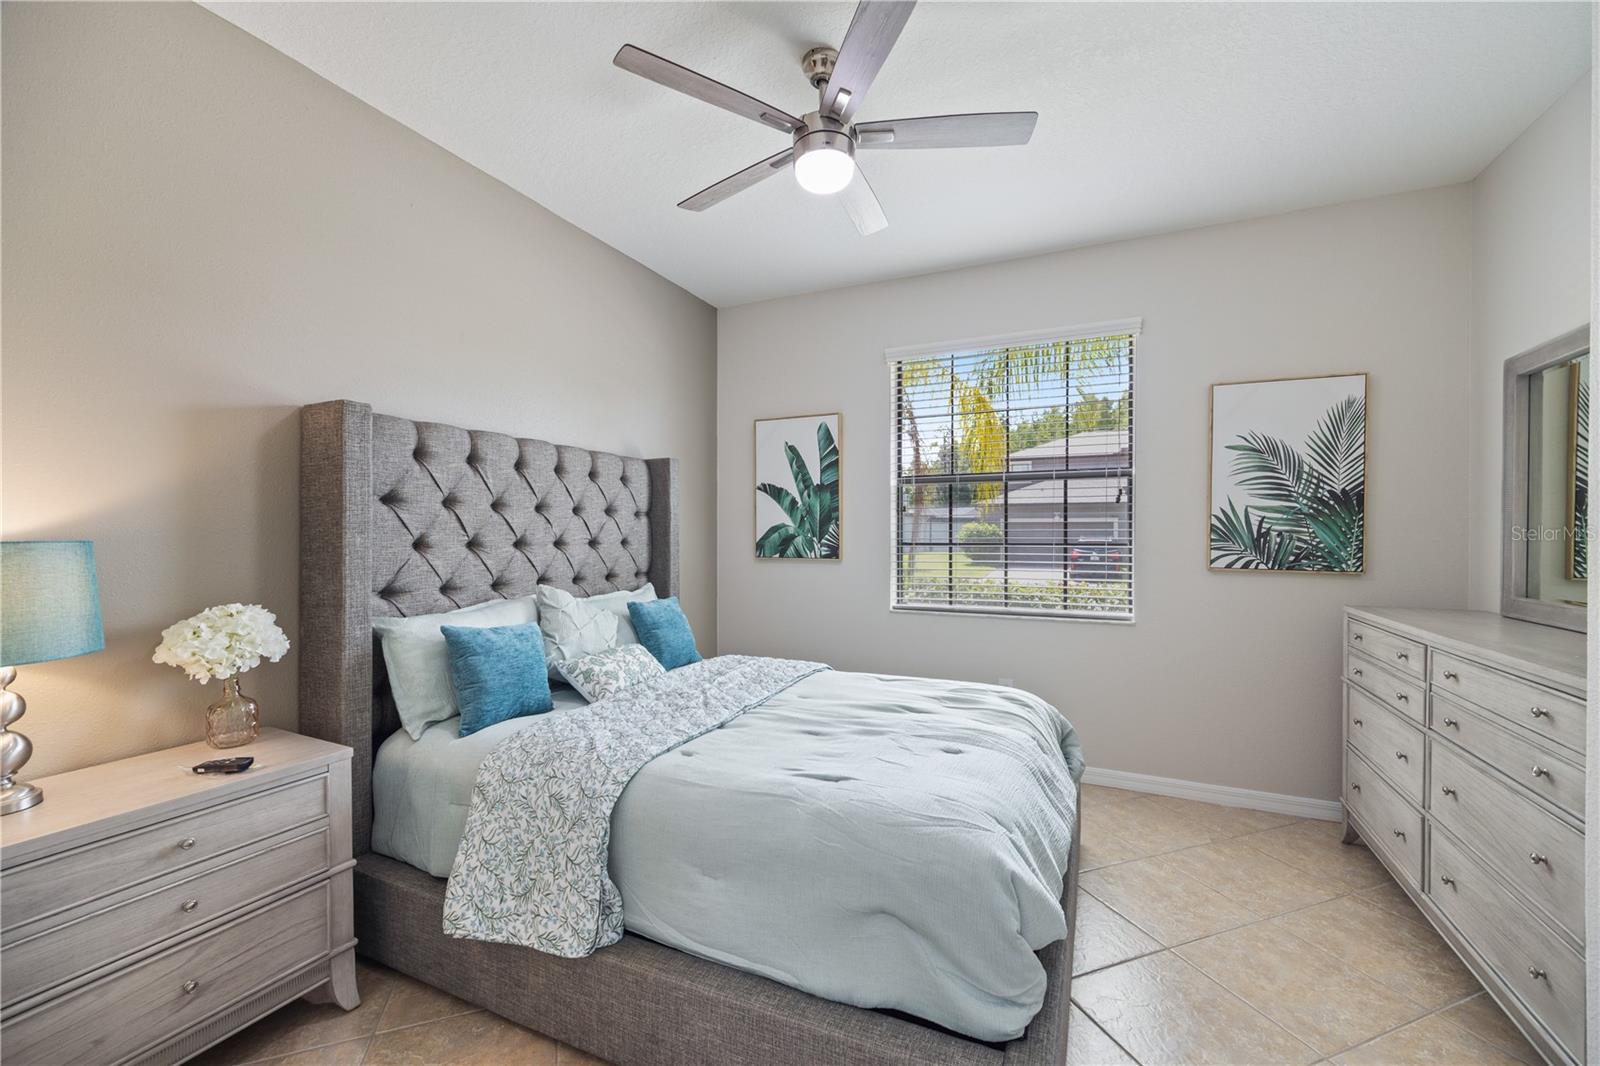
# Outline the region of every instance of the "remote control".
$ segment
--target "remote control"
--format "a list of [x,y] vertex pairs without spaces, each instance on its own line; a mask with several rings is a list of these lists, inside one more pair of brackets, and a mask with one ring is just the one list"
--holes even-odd
[[253,757],[247,756],[218,759],[200,763],[192,768],[193,772],[197,774],[228,774],[244,772],[253,764]]

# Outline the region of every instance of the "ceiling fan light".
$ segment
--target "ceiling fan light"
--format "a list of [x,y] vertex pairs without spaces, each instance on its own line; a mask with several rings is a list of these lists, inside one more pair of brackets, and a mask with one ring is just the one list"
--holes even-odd
[[833,148],[820,148],[798,156],[794,163],[794,171],[797,182],[804,191],[818,195],[830,195],[838,193],[848,186],[855,174],[855,164],[850,155],[843,151]]

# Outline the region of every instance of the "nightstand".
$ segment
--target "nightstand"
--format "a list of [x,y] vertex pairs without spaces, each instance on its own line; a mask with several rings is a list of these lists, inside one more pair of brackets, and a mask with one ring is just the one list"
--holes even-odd
[[354,962],[349,747],[268,728],[257,741],[233,751],[256,758],[252,769],[236,775],[194,775],[189,767],[219,755],[201,742],[37,780],[47,798],[38,806],[0,819],[0,1037],[7,1061],[19,1063],[175,1063],[189,1057],[299,996],[331,1001],[348,1010],[358,1005]]

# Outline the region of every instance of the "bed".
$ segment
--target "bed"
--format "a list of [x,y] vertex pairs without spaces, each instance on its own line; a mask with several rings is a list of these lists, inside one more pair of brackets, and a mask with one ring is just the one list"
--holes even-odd
[[[302,411],[301,728],[354,748],[353,787],[356,915],[361,954],[621,1066],[652,1064],[1060,1064],[1065,1057],[1076,884],[1076,832],[1068,846],[1056,916],[1061,935],[1035,952],[1043,1003],[1021,1036],[1007,1040],[977,1040],[898,1011],[847,1005],[760,975],[759,960],[712,961],[715,945],[671,948],[671,924],[632,920],[621,941],[583,958],[565,959],[519,946],[451,938],[441,930],[446,880],[436,875],[451,845],[449,828],[418,831],[426,818],[412,818],[409,841],[396,842],[396,813],[405,789],[383,784],[386,806],[378,828],[381,848],[406,860],[374,852],[374,765],[381,750],[384,779],[406,760],[389,754],[404,749],[371,629],[374,616],[432,613],[500,597],[527,595],[543,582],[586,596],[653,583],[663,597],[678,591],[677,471],[674,460],[644,460],[375,414],[364,404],[335,400]],[[659,910],[637,870],[648,861],[648,833],[621,831],[613,838],[612,876],[642,914]],[[766,718],[804,711],[775,700]],[[838,674],[815,691],[866,676]],[[433,762],[413,752],[413,768]],[[826,698],[848,703],[843,689]]]

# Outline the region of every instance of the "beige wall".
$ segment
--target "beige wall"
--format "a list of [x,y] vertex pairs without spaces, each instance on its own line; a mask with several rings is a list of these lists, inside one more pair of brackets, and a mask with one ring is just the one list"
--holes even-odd
[[1503,418],[1503,366],[1507,359],[1584,324],[1589,317],[1590,75],[1585,75],[1473,181],[1473,225],[1472,342],[1468,364],[1470,445],[1468,501],[1470,607],[1498,612],[1500,599]]
[[[1460,607],[1466,596],[1462,494],[1466,479],[1464,354],[1469,346],[1471,191],[1457,186],[1259,220],[724,310],[719,314],[718,620],[721,650],[815,657],[840,667],[993,681],[1006,676],[1058,705],[1080,728],[1091,765],[1321,799],[1338,795],[1340,607],[1348,603]],[[1137,354],[1137,621],[1134,626],[890,613],[889,383],[882,352],[887,348],[1127,318],[1145,320]],[[1370,371],[1369,573],[1360,577],[1216,574],[1205,566],[1208,388],[1212,382],[1353,370]],[[753,560],[751,419],[832,410],[843,411],[844,559],[837,563]]]
[[[3,535],[95,540],[109,647],[99,655],[23,669],[16,687],[31,703],[24,729],[35,741],[34,776],[198,738],[217,685],[202,688],[148,659],[163,626],[212,603],[265,602],[296,637],[298,404],[331,398],[357,398],[390,412],[683,461],[684,601],[709,646],[714,608],[713,495],[715,313],[713,309],[202,9],[191,5],[6,5],[3,11]],[[246,678],[270,725],[295,726],[294,656]]]

